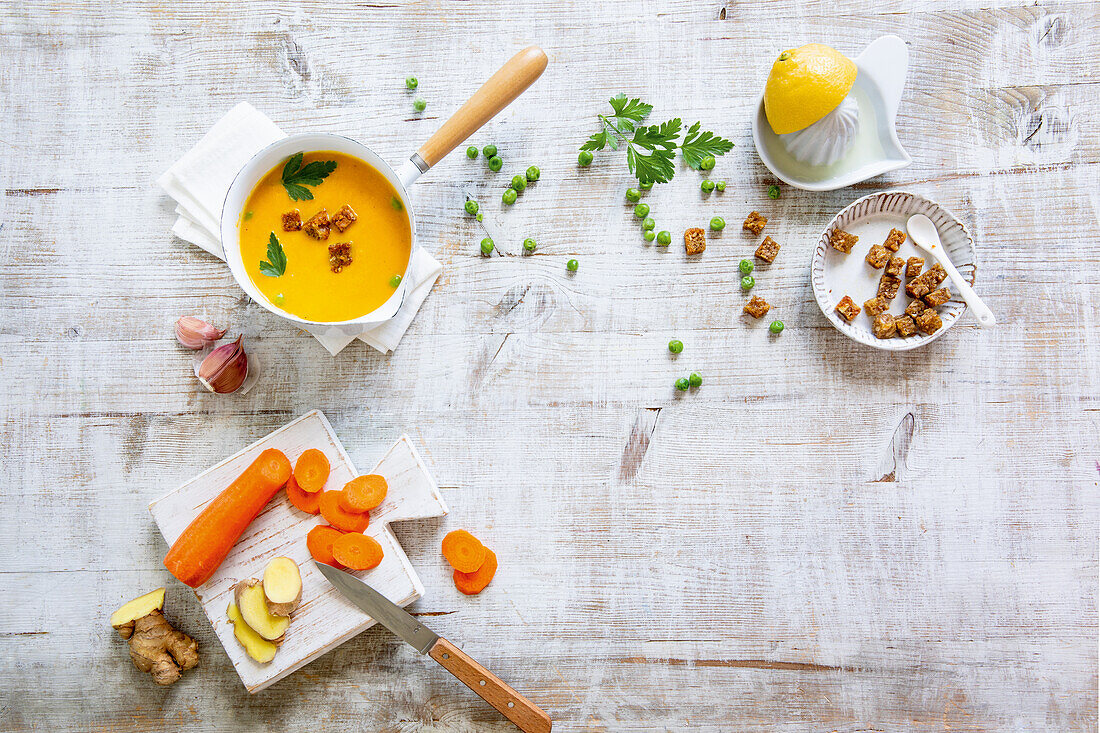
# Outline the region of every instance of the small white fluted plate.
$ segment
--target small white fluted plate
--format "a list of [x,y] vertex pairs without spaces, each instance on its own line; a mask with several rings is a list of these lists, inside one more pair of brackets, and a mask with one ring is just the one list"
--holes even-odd
[[[863,311],[850,323],[835,311],[836,303],[848,294],[862,310],[864,301],[875,296],[883,270],[871,268],[864,259],[871,245],[884,243],[891,227],[906,232],[906,221],[911,215],[924,214],[933,221],[941,239],[944,252],[970,284],[974,285],[977,265],[974,242],[962,222],[936,202],[912,193],[901,191],[886,191],[858,198],[837,214],[823,231],[812,256],[811,279],[816,299],[823,314],[838,330],[859,343],[885,350],[900,351],[913,349],[940,338],[960,317],[967,307],[947,280],[943,285],[952,289],[953,299],[937,309],[944,324],[932,336],[920,333],[904,338],[877,339],[871,331],[871,318]],[[837,228],[858,236],[859,240],[848,254],[837,251],[829,243],[829,236]],[[915,256],[924,257],[926,271],[933,263],[933,258],[916,247],[908,237],[896,255],[907,259]],[[895,316],[901,315],[911,300],[905,293],[904,285],[909,279],[903,277],[903,285],[888,311]]]

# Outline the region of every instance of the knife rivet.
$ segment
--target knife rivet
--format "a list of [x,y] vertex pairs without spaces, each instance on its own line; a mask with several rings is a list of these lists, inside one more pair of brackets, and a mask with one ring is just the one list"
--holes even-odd
[[507,705],[508,708],[514,708],[514,702],[509,701]]
[[486,681],[484,680],[480,680],[479,683],[481,686],[485,686],[486,685]]
[[450,657],[451,656],[447,653],[443,653],[442,656],[445,659],[449,659]]

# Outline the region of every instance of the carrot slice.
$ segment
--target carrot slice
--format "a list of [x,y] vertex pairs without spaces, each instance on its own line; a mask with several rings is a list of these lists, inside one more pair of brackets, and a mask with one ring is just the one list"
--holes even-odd
[[308,493],[303,491],[298,485],[292,474],[286,485],[286,490],[287,496],[292,505],[298,509],[309,514],[315,515],[319,513],[319,505],[320,493]]
[[336,561],[353,570],[367,570],[378,566],[383,558],[383,551],[379,543],[371,537],[355,532],[344,534],[332,545],[332,555]]
[[354,478],[345,485],[341,493],[341,506],[346,510],[352,512],[364,512],[375,508],[381,504],[387,493],[388,485],[384,477],[376,474],[369,474]]
[[467,531],[463,530],[455,530],[448,533],[442,541],[442,554],[455,570],[466,573],[471,573],[477,570],[485,560],[488,550],[483,544]]
[[333,491],[325,491],[320,494],[319,505],[321,516],[333,526],[345,532],[361,532],[369,526],[369,514],[363,513],[347,512],[341,505],[340,500],[341,492]]
[[344,534],[331,526],[316,525],[308,532],[306,537],[307,547],[312,557],[319,562],[327,564],[341,569],[341,564],[334,559],[333,552],[333,544]]
[[285,485],[291,474],[290,462],[280,450],[266,449],[245,470],[241,475],[207,505],[179,536],[164,558],[164,565],[176,578],[193,588],[205,583],[215,572],[248,526],[281,488]]
[[475,595],[481,592],[492,580],[498,567],[497,557],[493,551],[487,549],[485,559],[481,567],[471,573],[464,573],[457,570],[453,571],[453,580],[457,589],[465,595]]
[[315,493],[321,491],[327,481],[330,470],[330,465],[329,461],[323,452],[317,449],[307,449],[299,457],[294,468],[294,476],[300,488],[307,493]]

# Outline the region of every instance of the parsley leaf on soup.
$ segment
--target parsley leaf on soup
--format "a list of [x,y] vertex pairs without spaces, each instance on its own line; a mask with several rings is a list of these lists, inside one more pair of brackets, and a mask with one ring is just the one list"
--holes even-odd
[[287,264],[287,259],[285,253],[274,232],[271,231],[267,251],[267,260],[261,261],[259,267],[262,274],[272,277],[277,277],[282,276],[285,272]]
[[288,159],[283,168],[282,175],[282,183],[292,201],[313,200],[313,193],[306,187],[320,185],[323,181],[337,166],[336,161],[314,161],[302,166],[304,153],[299,152]]

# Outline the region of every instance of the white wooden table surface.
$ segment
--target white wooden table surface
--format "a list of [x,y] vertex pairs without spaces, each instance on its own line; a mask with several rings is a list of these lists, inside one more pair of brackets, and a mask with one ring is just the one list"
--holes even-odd
[[[404,430],[419,441],[453,511],[447,519],[395,528],[428,590],[412,609],[551,712],[560,731],[1097,730],[1097,558],[1100,509],[1100,267],[1100,5],[1023,0],[900,2],[391,2],[5,3],[0,11],[0,350],[4,387],[0,405],[0,730],[509,731],[510,725],[434,665],[377,627],[253,698],[242,688],[192,595],[161,567],[165,547],[145,507],[150,500],[311,407],[325,411],[356,462],[367,466]],[[315,341],[248,301],[221,262],[170,235],[173,204],[152,182],[235,102],[249,100],[289,132],[324,130],[357,136],[394,163],[406,157],[502,61],[529,42],[543,45],[552,61],[542,80],[473,140],[500,146],[508,173],[538,163],[543,179],[506,213],[497,202],[504,180],[458,153],[416,184],[416,217],[445,272],[397,352],[386,358],[358,343],[333,360]],[[980,331],[969,316],[933,346],[899,355],[852,344],[820,316],[806,277],[812,244],[831,215],[857,195],[898,186],[935,198],[958,214],[978,241],[978,290],[999,317],[997,329]],[[898,122],[912,167],[843,191],[765,198],[770,178],[752,150],[747,115],[778,50],[820,40],[851,54],[886,32],[909,40],[912,64]],[[714,172],[730,183],[724,195],[703,200],[688,169],[649,196],[658,225],[677,234],[720,213],[734,226],[699,259],[644,246],[622,194],[629,180],[621,156],[578,171],[575,153],[608,98],[621,90],[656,104],[655,118],[699,119],[738,144]],[[122,601],[167,582],[169,615],[201,643],[202,665],[162,690],[134,669],[106,616]],[[241,332],[268,367],[257,389],[242,398],[201,393],[170,326],[194,311]],[[736,226],[752,207],[767,213],[783,252],[756,286],[788,326],[779,339],[740,319],[736,263],[752,249]],[[474,599],[457,594],[438,552],[442,534],[470,528],[498,552],[501,570],[488,590]],[[474,226],[461,212],[463,188],[481,192],[508,256],[480,258]],[[416,74],[428,112],[416,116],[401,80]],[[692,369],[705,375],[700,390],[678,397],[672,382]],[[535,256],[518,256],[525,235],[541,242]],[[673,336],[687,345],[675,361],[664,346]]]

